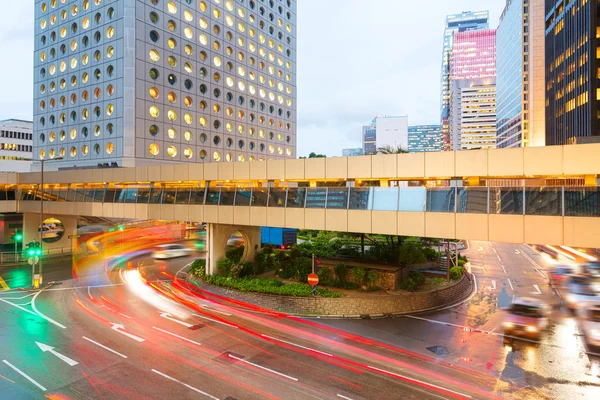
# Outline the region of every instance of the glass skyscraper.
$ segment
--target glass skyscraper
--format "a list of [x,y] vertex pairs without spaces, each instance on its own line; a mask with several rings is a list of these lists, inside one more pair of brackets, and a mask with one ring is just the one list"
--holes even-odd
[[561,0],[545,0],[546,28],[545,49],[546,93],[546,145],[562,145],[574,142],[576,138],[595,136],[600,134],[598,120],[600,116],[600,74],[599,68],[600,50],[599,44],[600,27],[597,17],[600,5],[598,0],[574,0],[566,3]]
[[444,150],[444,145],[441,133],[442,126],[438,125],[419,125],[415,126],[409,126],[408,131],[408,150],[410,153],[425,152],[435,152]]
[[440,108],[442,129],[442,134],[445,144],[445,150],[450,150],[450,141],[448,133],[448,120],[450,105],[450,54],[452,49],[455,33],[488,28],[489,11],[478,11],[476,12],[466,11],[459,14],[453,14],[446,17],[443,42],[441,77],[441,104]]

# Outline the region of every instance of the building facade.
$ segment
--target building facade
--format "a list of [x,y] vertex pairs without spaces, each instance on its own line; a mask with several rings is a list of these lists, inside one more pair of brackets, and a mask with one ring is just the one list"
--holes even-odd
[[69,167],[150,165],[159,162],[173,163],[246,161],[296,157],[296,0],[274,1],[244,0],[202,1],[134,0],[130,1],[100,0],[35,0],[34,107],[34,158],[50,159],[62,156],[64,160],[47,164],[49,168]]
[[440,97],[441,103],[440,108],[442,131],[445,144],[445,150],[450,150],[450,142],[448,128],[448,120],[450,105],[450,88],[451,84],[450,77],[450,57],[453,46],[455,33],[489,28],[489,11],[479,11],[475,12],[467,11],[459,14],[453,14],[446,17],[443,41],[441,75],[441,92]]
[[561,145],[573,143],[578,139],[600,135],[600,126],[598,122],[600,115],[600,73],[598,73],[600,53],[599,47],[600,25],[598,19],[600,3],[596,0],[575,0],[568,2],[553,0],[545,0],[545,29],[546,117],[546,145]]
[[498,109],[497,132],[497,147],[520,147],[545,145],[545,127],[544,106],[545,85],[542,72],[544,60],[543,48],[544,30],[543,0],[507,0],[497,33],[497,98]]
[[352,148],[350,149],[343,149],[342,152],[342,156],[361,156],[364,154],[362,148]]
[[31,163],[33,144],[33,122],[27,121],[12,119],[0,121],[0,172],[29,172],[31,167]]
[[417,126],[408,126],[408,150],[410,153],[417,152],[435,152],[444,150],[444,142],[441,133],[442,127],[439,125],[417,125]]
[[363,154],[366,155],[374,154],[377,149],[377,129],[376,124],[377,118],[374,118],[371,123],[362,127],[362,144]]
[[377,148],[388,147],[395,148],[400,147],[405,150],[408,150],[408,116],[385,116],[376,118],[376,123],[377,141],[376,139]]

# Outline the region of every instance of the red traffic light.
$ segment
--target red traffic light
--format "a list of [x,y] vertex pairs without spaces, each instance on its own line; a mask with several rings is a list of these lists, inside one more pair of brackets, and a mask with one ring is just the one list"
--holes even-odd
[[12,238],[15,234],[15,232],[14,231],[10,231],[10,235]]

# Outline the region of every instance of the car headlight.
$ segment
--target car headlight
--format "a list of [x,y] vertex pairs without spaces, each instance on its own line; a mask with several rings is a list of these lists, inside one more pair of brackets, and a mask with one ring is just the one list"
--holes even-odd
[[503,322],[503,324],[502,324],[504,328],[513,328],[514,326],[515,325],[511,322]]
[[531,333],[539,331],[538,330],[538,328],[534,326],[527,326],[526,329],[527,332],[531,332]]
[[565,298],[567,303],[575,303],[576,301],[576,297],[571,294],[567,294]]

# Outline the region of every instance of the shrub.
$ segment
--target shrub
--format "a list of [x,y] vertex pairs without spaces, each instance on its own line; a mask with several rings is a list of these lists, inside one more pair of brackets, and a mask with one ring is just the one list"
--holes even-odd
[[366,275],[365,279],[365,283],[369,286],[375,283],[379,278],[379,272],[374,270],[369,270]]
[[312,271],[312,259],[304,258],[300,258],[294,262],[295,272],[294,276],[298,281],[303,282],[307,282],[308,276]]
[[407,266],[418,264],[422,264],[426,262],[426,258],[424,254],[419,246],[413,243],[408,243],[403,245],[399,249],[399,254],[398,256],[400,264]]
[[334,268],[335,273],[336,277],[336,280],[342,283],[346,281],[347,266],[344,264],[337,264]]
[[204,277],[206,274],[206,260],[204,259],[198,259],[194,261],[190,267],[190,273],[199,277]]
[[412,271],[410,274],[410,277],[414,280],[417,285],[418,286],[422,285],[425,281],[425,275],[421,272],[416,271]]
[[337,280],[335,280],[332,285],[333,287],[345,289],[350,290],[355,290],[359,289],[359,285],[355,283],[351,282],[344,282]]
[[[246,292],[283,295],[299,297],[307,297],[312,295],[312,289],[310,285],[297,283],[284,285],[281,281],[275,279],[259,278],[247,278],[235,279],[218,276],[207,276],[205,280],[209,284],[238,290]],[[317,295],[323,297],[341,297],[340,294],[323,289],[317,288]]]
[[428,261],[433,261],[438,259],[440,255],[439,256],[439,252],[434,249],[430,247],[426,247],[422,249],[422,251]]
[[467,262],[461,259],[459,259],[458,262],[458,266],[463,267],[466,263]]
[[218,261],[217,262],[217,269],[221,275],[226,277],[230,277],[232,272],[232,268],[234,264],[233,261],[227,258],[225,258]]
[[400,287],[401,289],[409,291],[414,291],[425,282],[425,276],[423,273],[416,271],[412,271],[406,279],[401,282]]
[[454,267],[450,269],[450,278],[453,280],[457,280],[461,278],[463,274],[463,268],[459,266],[458,267]]
[[319,278],[319,284],[322,285],[327,286],[331,286],[333,282],[332,273],[329,267],[324,267],[317,271],[317,275]]
[[243,256],[245,248],[242,244],[241,246],[236,247],[231,249],[226,252],[226,257],[236,264],[240,262]]
[[366,272],[365,268],[361,266],[359,267],[354,267],[352,270],[353,275],[355,280],[355,283],[359,285],[359,286],[363,284],[365,278]]

